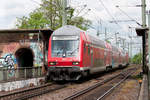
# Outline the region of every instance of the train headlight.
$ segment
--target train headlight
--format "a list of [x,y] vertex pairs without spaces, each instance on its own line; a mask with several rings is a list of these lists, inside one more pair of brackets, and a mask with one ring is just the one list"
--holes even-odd
[[78,63],[80,62],[74,62],[71,64],[76,65],[80,64]]
[[49,62],[50,65],[56,65],[56,62]]

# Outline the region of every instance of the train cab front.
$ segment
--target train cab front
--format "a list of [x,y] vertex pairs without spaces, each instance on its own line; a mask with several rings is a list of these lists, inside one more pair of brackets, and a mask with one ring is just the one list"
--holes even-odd
[[81,76],[80,68],[81,64],[80,58],[80,40],[79,36],[57,36],[53,35],[50,40],[49,44],[48,59],[48,77],[52,80],[78,80]]

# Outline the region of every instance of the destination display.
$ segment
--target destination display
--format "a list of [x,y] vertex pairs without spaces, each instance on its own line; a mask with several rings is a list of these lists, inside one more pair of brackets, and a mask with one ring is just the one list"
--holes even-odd
[[53,35],[52,40],[78,40],[80,38],[77,36],[54,36]]

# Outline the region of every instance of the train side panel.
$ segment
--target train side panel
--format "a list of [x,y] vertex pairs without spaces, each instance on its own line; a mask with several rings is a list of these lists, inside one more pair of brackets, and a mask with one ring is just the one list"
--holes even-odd
[[[83,31],[73,26],[68,25],[56,30],[56,32],[51,37],[49,41],[48,60],[48,67],[49,69],[48,76],[55,80],[77,80],[82,76],[88,76],[88,74],[91,74],[99,72],[110,69],[115,68],[121,65],[127,64],[128,62],[128,55],[124,53],[116,47],[115,47],[108,43],[98,39],[98,38],[91,36],[87,34]],[[76,42],[75,44],[71,44],[65,45],[66,44],[60,45],[61,43],[63,43],[59,41],[61,40],[65,43],[74,43],[72,42],[69,41],[77,41],[75,40],[77,39],[72,37],[77,37],[79,42]],[[78,43],[79,43],[78,47],[77,48],[71,47],[73,48],[69,47],[67,50],[66,47],[62,47],[62,46],[75,45]],[[53,55],[52,49],[55,53],[56,51],[55,56],[51,56]],[[74,56],[72,55],[76,52],[78,52],[76,56]],[[60,44],[54,44],[52,43],[57,42],[55,41],[59,42]],[[56,41],[53,40],[53,36],[57,36],[55,38]],[[67,55],[71,55],[72,56],[67,56]],[[60,46],[59,47],[56,46],[58,45]],[[56,49],[55,49],[56,47],[58,48]]]

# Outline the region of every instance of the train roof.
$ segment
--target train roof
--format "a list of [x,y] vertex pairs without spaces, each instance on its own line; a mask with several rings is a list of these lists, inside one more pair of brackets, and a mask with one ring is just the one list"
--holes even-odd
[[91,43],[95,45],[98,45],[104,48],[105,46],[105,41],[101,40],[95,36],[93,36],[89,34],[86,32],[89,38]]
[[79,33],[84,31],[74,26],[70,25],[66,25],[54,31],[52,35],[78,35],[79,36],[81,34]]
[[[102,40],[101,40],[97,37],[93,36],[89,34],[87,33],[89,32],[86,32],[80,29],[75,26],[70,25],[66,25],[62,27],[57,29],[57,30],[54,31],[52,35],[76,35],[80,36],[81,31],[82,32],[84,32],[88,35],[85,36],[89,36],[87,38],[88,40],[86,41],[91,41],[91,43],[96,45],[100,45],[104,47],[107,47],[105,46],[106,42]],[[118,51],[123,52],[123,50],[119,48],[117,48],[117,47],[112,45],[108,43],[106,43],[110,45],[113,50],[114,51]]]

